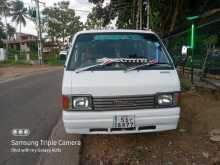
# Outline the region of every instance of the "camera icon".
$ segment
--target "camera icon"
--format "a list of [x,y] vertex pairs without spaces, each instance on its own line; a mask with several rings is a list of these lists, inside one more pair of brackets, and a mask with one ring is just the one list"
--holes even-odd
[[29,136],[30,134],[30,130],[28,129],[12,129],[11,132],[13,136]]

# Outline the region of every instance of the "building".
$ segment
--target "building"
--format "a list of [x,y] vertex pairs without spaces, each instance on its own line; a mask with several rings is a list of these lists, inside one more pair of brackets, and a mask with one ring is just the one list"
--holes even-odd
[[[13,36],[15,37],[10,38],[10,41],[9,39],[8,44],[9,48],[13,49],[20,50],[20,41],[21,43],[21,50],[24,52],[29,52],[31,51],[31,47],[30,45],[31,43],[36,44],[37,44],[37,36],[31,34],[21,33],[17,33]],[[4,40],[4,45],[6,44],[6,40]]]

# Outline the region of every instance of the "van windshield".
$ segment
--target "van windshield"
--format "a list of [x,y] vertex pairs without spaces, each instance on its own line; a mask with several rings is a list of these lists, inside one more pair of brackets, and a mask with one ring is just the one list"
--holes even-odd
[[[161,65],[152,65],[152,67],[147,66],[139,68],[142,70],[147,69],[169,69],[173,66],[165,50],[158,39],[154,34],[129,33],[90,33],[86,34],[81,34],[76,38],[70,57],[67,68],[69,70],[74,70],[86,67],[90,68],[86,70],[120,70],[139,65],[147,61],[155,61],[156,63]],[[117,61],[119,62],[110,63],[107,65],[99,65],[103,60],[101,59],[108,59],[112,61]],[[88,67],[94,65],[98,67]],[[163,66],[162,64],[167,64]],[[117,60],[122,59],[124,60]]]

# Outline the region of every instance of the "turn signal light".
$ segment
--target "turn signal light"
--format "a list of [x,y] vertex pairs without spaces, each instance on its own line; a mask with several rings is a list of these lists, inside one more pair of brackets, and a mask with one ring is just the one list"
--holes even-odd
[[64,95],[62,97],[63,110],[67,110],[69,107],[69,97]]

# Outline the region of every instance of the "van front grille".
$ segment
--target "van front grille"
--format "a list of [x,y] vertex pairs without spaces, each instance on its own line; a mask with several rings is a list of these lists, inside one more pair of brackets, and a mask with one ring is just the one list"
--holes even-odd
[[104,111],[121,110],[127,110],[146,109],[150,109],[155,107],[155,99],[154,95],[135,95],[133,96],[120,96],[102,97],[95,97],[93,98],[94,110],[100,111]]

